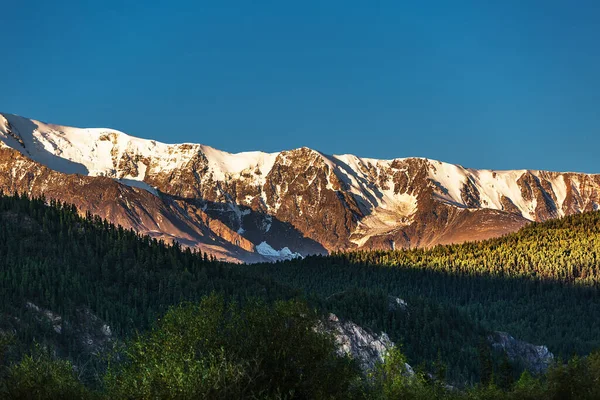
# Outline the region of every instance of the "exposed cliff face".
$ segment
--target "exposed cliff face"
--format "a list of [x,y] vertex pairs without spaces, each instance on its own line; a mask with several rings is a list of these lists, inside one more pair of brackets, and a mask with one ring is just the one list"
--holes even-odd
[[[324,329],[334,335],[338,348],[339,355],[348,355],[357,361],[361,369],[365,372],[372,370],[376,364],[383,362],[387,352],[393,348],[394,344],[385,333],[377,335],[370,332],[350,321],[341,321],[335,314],[330,314],[328,318],[324,323]],[[405,369],[410,377],[415,373],[409,364],[405,364]]]
[[515,339],[507,333],[503,332],[495,332],[487,337],[493,348],[499,349],[506,352],[509,359],[520,364],[526,369],[534,373],[544,373],[554,361],[554,355],[550,352],[546,346],[538,346]]
[[210,217],[199,208],[185,201],[166,196],[155,195],[137,187],[125,185],[107,177],[92,177],[57,172],[31,160],[10,148],[2,147],[0,151],[0,190],[5,193],[24,192],[32,196],[43,196],[75,204],[82,213],[90,212],[122,226],[156,238],[169,241],[176,240],[182,244],[192,246],[228,259],[253,259],[257,261],[261,259],[254,251],[254,245],[220,221]]
[[0,115],[0,188],[5,191],[19,191],[74,202],[80,209],[98,214],[126,227],[166,239],[175,239],[186,245],[201,248],[223,258],[253,261],[264,259],[256,247],[264,242],[277,251],[286,247],[293,253],[312,254],[334,250],[377,249],[423,246],[489,238],[516,230],[527,223],[597,209],[600,202],[600,175],[535,171],[494,171],[466,169],[460,166],[419,158],[384,160],[360,158],[352,155],[328,156],[307,148],[269,154],[258,152],[231,154],[198,144],[169,145],[137,138],[109,129],[81,129],[52,125],[7,114]]

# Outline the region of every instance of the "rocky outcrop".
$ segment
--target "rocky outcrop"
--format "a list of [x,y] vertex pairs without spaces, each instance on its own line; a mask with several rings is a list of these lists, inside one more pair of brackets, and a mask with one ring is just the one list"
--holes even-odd
[[404,300],[400,298],[392,296],[388,296],[388,311],[390,312],[401,311],[408,312],[409,310],[408,303]]
[[519,364],[531,372],[537,374],[545,372],[550,365],[554,362],[554,355],[550,352],[546,346],[540,345],[539,346],[518,340],[507,333],[503,332],[495,332],[487,337],[493,348],[505,352],[510,360]]
[[[73,316],[67,320],[60,315],[50,310],[44,309],[31,302],[26,302],[25,307],[28,312],[33,314],[34,318],[41,323],[48,323],[52,328],[55,337],[48,335],[44,337],[45,344],[54,348],[54,351],[66,355],[69,351],[62,346],[70,341],[74,341],[75,351],[85,357],[93,355],[102,354],[110,350],[115,339],[110,326],[97,316],[88,307],[80,307],[76,308]],[[15,329],[20,329],[20,324],[18,320],[15,325]],[[63,337],[67,337],[66,341]]]
[[278,220],[289,223],[308,237],[317,241],[329,250],[351,247],[349,239],[350,234],[356,227],[359,219],[364,216],[355,198],[349,193],[342,180],[337,176],[333,167],[321,153],[305,148],[280,153],[266,179],[264,190],[267,207]]
[[[324,321],[324,329],[334,335],[338,348],[339,355],[348,355],[357,361],[361,369],[365,372],[372,370],[377,363],[383,362],[386,354],[394,345],[385,332],[378,335],[369,332],[363,328],[350,321],[341,321],[335,314],[330,314],[326,321]],[[414,372],[410,365],[405,364],[405,369],[410,376],[414,375]]]

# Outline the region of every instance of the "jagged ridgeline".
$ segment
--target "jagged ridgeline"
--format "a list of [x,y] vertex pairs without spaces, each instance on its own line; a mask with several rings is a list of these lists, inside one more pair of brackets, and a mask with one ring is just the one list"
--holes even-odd
[[[566,359],[575,354],[585,355],[600,346],[600,291],[600,267],[597,258],[600,253],[600,212],[591,212],[541,223],[534,223],[513,234],[486,241],[412,250],[339,253],[324,257],[318,256],[274,264],[263,264],[252,267],[259,276],[267,276],[301,289],[322,299],[339,316],[350,317],[357,323],[370,328],[387,332],[394,341],[402,343],[410,360],[433,360],[438,352],[449,367],[450,378],[457,380],[467,377],[473,378],[477,368],[475,341],[479,331],[503,331],[530,343],[546,345],[553,353]],[[413,304],[419,315],[411,318],[384,313],[386,296],[397,296],[407,301],[409,314]]]
[[80,210],[89,211],[114,223],[166,241],[174,241],[209,252],[224,261],[265,262],[302,255],[325,254],[332,251],[377,250],[422,247],[492,238],[517,230],[532,221],[540,222],[577,213],[600,209],[600,175],[529,170],[478,170],[434,160],[413,157],[382,160],[350,155],[329,155],[307,147],[271,153],[257,151],[232,154],[201,144],[168,144],[136,137],[108,128],[79,128],[57,125],[9,114],[0,114],[0,189],[11,193],[17,191],[75,204]]

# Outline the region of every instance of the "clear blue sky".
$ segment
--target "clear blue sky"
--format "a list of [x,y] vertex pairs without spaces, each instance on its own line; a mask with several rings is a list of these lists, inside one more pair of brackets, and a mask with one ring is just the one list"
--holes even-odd
[[600,172],[600,1],[505,0],[491,1],[259,1],[8,1],[3,3],[0,18],[0,110],[54,123],[86,127],[111,127],[138,136],[169,142],[198,142],[233,152],[252,150],[274,151],[308,146],[329,154],[351,153],[367,157],[387,158],[422,156],[461,164],[468,167],[501,169],[524,168]]

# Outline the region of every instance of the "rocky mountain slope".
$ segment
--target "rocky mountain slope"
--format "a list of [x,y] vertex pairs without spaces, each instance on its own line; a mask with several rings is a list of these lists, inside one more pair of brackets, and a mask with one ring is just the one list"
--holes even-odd
[[24,192],[75,203],[82,212],[89,211],[135,231],[201,249],[224,259],[247,261],[286,258],[335,250],[378,249],[425,246],[489,238],[516,230],[531,221],[539,221],[600,208],[600,175],[523,170],[513,171],[476,170],[422,158],[379,160],[346,155],[329,156],[308,148],[272,153],[252,152],[232,154],[199,144],[166,144],[138,138],[110,129],[81,129],[49,124],[8,114],[0,114],[0,188],[5,192]]

